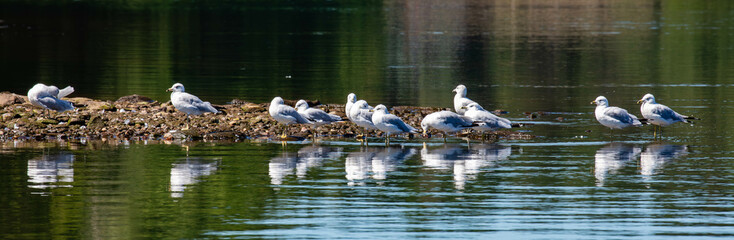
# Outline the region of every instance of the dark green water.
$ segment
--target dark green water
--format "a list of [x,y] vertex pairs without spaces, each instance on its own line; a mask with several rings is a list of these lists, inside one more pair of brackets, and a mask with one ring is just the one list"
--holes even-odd
[[[188,91],[216,104],[236,98],[265,103],[274,97],[316,99],[329,103],[343,103],[349,91],[373,104],[451,107],[452,89],[458,84],[468,85],[469,97],[490,109],[504,109],[511,120],[537,123],[519,130],[538,136],[530,140],[500,140],[496,145],[467,144],[455,139],[447,146],[435,140],[397,140],[395,146],[363,148],[348,140],[331,140],[318,144],[292,143],[283,149],[279,143],[187,143],[189,153],[179,144],[128,142],[40,143],[4,142],[0,162],[0,238],[154,238],[484,238],[488,236],[504,238],[731,238],[734,233],[734,174],[732,134],[734,83],[734,10],[728,1],[315,1],[150,2],[146,1],[0,1],[0,90],[24,94],[35,82],[76,87],[73,96],[113,100],[128,94],[145,95],[164,102],[170,97],[164,90],[176,82],[183,83]],[[592,101],[599,95],[639,116],[637,100],[649,91],[658,101],[686,114],[703,118],[692,125],[678,123],[665,128],[662,139],[653,142],[650,127],[610,132],[594,121]],[[530,121],[522,112],[548,113]]]

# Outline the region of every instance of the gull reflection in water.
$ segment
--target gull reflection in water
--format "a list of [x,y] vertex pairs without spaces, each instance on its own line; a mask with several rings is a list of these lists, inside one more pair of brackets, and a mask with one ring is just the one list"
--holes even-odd
[[204,176],[208,176],[218,170],[218,161],[214,160],[207,160],[200,158],[191,158],[187,157],[185,160],[178,163],[174,163],[171,169],[170,185],[171,197],[178,198],[183,197],[183,193],[187,186],[194,184],[200,181],[199,178]]
[[[404,160],[409,158],[416,154],[416,150],[411,148],[393,147],[369,148],[370,147],[362,148],[357,152],[350,152],[346,158],[345,163],[346,180],[349,180],[348,185],[365,185],[364,181],[370,177],[376,180],[386,180],[389,172],[397,170],[397,168]],[[377,183],[383,183],[382,181]]]
[[298,150],[298,158],[296,164],[296,174],[298,178],[302,178],[306,176],[308,169],[322,166],[324,160],[329,159],[337,159],[343,155],[343,151],[342,148],[338,148],[318,146],[308,146],[302,148]]
[[[27,186],[30,188],[41,189],[61,187],[72,187],[72,185],[58,183],[72,183],[74,180],[74,171],[73,167],[74,157],[73,153],[64,152],[54,154],[43,154],[41,157],[28,160],[27,172],[29,185]],[[49,193],[40,193],[44,195]]]
[[620,143],[610,143],[597,151],[595,155],[595,176],[597,181],[596,186],[603,186],[608,174],[615,174],[629,162],[633,162],[640,153],[642,148],[630,144]]
[[453,169],[455,188],[459,190],[463,190],[467,180],[472,180],[476,179],[476,175],[481,172],[483,168],[492,167],[499,160],[503,160],[508,159],[511,154],[511,147],[507,146],[496,145],[474,144],[469,148],[459,145],[447,145],[434,149],[429,149],[425,144],[421,152],[421,158],[426,167],[437,169]]
[[365,183],[361,181],[367,178],[371,170],[372,164],[372,158],[381,150],[378,148],[373,148],[365,147],[360,149],[360,151],[356,152],[350,152],[347,156],[345,160],[345,165],[346,179],[349,180],[349,185],[351,186],[357,184],[362,185]]
[[386,147],[380,151],[372,158],[371,163],[373,173],[372,178],[376,180],[383,180],[387,179],[387,173],[397,170],[397,168],[404,160],[409,158],[416,154],[417,150],[411,148]]
[[271,159],[269,165],[269,175],[271,178],[271,184],[276,185],[282,185],[284,178],[294,173],[294,169],[298,178],[302,178],[305,177],[309,169],[321,166],[325,159],[338,159],[342,154],[342,148],[327,147],[321,146],[309,146],[299,149],[296,153],[292,152],[283,151],[280,156]]
[[646,177],[656,174],[656,171],[659,169],[668,161],[688,154],[688,149],[686,145],[657,144],[651,144],[646,147],[645,151],[641,153],[641,158],[640,162],[641,174]]

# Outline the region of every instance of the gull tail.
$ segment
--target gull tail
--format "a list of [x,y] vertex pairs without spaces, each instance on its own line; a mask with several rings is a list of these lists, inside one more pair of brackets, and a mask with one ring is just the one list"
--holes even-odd
[[689,120],[700,120],[702,119],[691,116],[684,116],[684,119]]
[[67,86],[66,88],[59,90],[58,98],[63,98],[69,95],[74,92],[74,88],[70,86]]
[[636,119],[642,124],[645,125],[650,124],[648,120],[649,119],[642,118],[638,118],[640,119]]
[[224,113],[226,116],[227,112],[225,111],[226,109],[227,108],[221,105],[215,105],[208,102],[205,103],[209,103],[209,105],[216,111],[212,111],[210,112],[219,113]]
[[527,125],[533,125],[529,123],[513,123],[511,124],[512,128],[518,128],[523,127]]

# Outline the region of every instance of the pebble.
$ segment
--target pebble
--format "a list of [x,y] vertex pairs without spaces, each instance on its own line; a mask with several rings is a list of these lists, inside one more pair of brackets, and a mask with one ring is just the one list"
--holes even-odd
[[[253,103],[235,99],[230,104],[220,105],[225,113],[215,114],[208,113],[187,119],[186,115],[176,110],[172,105],[151,100],[143,96],[134,95],[123,97],[113,102],[82,98],[69,99],[78,109],[62,113],[52,112],[48,118],[46,112],[25,102],[15,102],[0,108],[1,125],[8,130],[0,132],[0,141],[7,141],[15,139],[44,139],[55,138],[92,140],[109,138],[139,140],[154,140],[187,138],[194,139],[231,140],[265,138],[281,134],[282,127],[270,117],[267,111],[269,103]],[[338,138],[353,138],[361,133],[362,129],[347,120],[318,128],[319,137]],[[416,128],[420,128],[420,122],[426,114],[445,109],[439,108],[404,106],[397,106],[391,111]],[[299,139],[311,137],[314,132],[309,126],[289,126],[286,133]],[[524,132],[508,130],[493,132],[494,138],[517,139],[528,139],[534,137]],[[343,105],[337,104],[320,105],[320,107],[345,119]],[[471,133],[466,136],[472,139],[481,139],[481,134]],[[190,129],[182,131],[188,122]],[[308,102],[318,104],[318,100]]]

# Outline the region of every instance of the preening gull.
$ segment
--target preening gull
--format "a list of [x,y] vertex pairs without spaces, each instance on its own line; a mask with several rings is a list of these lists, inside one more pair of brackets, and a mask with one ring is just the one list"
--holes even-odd
[[681,122],[688,123],[688,120],[697,120],[697,118],[692,117],[679,114],[670,108],[664,105],[656,103],[654,95],[647,93],[644,97],[637,102],[642,104],[640,109],[642,115],[647,121],[647,122],[656,126],[653,134],[657,134],[657,128],[669,125],[676,122]]
[[314,124],[300,114],[293,108],[289,106],[284,104],[284,100],[280,97],[275,97],[271,102],[269,108],[269,114],[278,122],[284,125],[283,132],[281,136],[283,138],[287,138],[286,131],[287,125],[294,124]]
[[385,105],[380,104],[376,106],[373,110],[372,121],[377,129],[386,133],[386,143],[389,143],[389,137],[391,133],[401,134],[402,133],[416,133],[419,131],[411,126],[407,124],[402,120],[398,117],[394,115],[389,113]]
[[60,90],[55,86],[48,86],[41,83],[38,83],[28,91],[28,98],[32,105],[47,109],[53,110],[59,112],[74,110],[73,106],[70,102],[60,99],[74,92],[74,88],[69,86],[65,88]]
[[366,137],[366,131],[372,129],[377,129],[372,121],[373,112],[371,111],[369,106],[365,100],[359,100],[353,104],[348,115],[351,121],[360,127],[364,128],[363,137]]
[[473,128],[473,129],[484,132],[487,131],[491,131],[504,128],[512,128],[512,124],[510,120],[496,116],[483,108],[477,103],[471,103],[465,108],[469,110],[467,110],[464,115],[470,118],[474,123],[479,125]]
[[603,96],[600,96],[590,103],[598,105],[595,110],[595,116],[598,122],[607,127],[611,129],[620,129],[631,126],[641,126],[642,124],[640,120],[634,115],[630,114],[624,109],[618,107],[612,106],[610,107],[607,99]]
[[[320,109],[314,108],[310,108],[305,100],[300,100],[294,105],[298,113],[305,118],[312,122],[310,124],[314,129],[314,130],[320,126],[343,120],[338,115],[329,114],[324,111]],[[317,135],[315,132],[314,137]]]
[[[218,111],[208,102],[204,102],[194,95],[185,92],[184,85],[180,83],[176,83],[170,88],[166,90],[171,92],[171,102],[174,107],[178,110],[187,114],[187,121],[190,115],[199,115],[208,112],[217,113]],[[186,128],[184,129],[188,129],[188,122]]]
[[463,116],[466,111],[466,109],[462,108],[467,106],[471,103],[477,103],[466,97],[467,91],[467,87],[463,85],[459,85],[451,92],[455,92],[456,94],[454,97],[454,108],[456,112],[457,113]]
[[446,142],[446,135],[465,129],[470,128],[477,126],[477,124],[473,124],[472,119],[466,116],[463,116],[453,112],[447,111],[439,111],[427,115],[421,122],[421,128],[423,129],[423,133],[425,136],[430,128],[434,128],[440,131],[444,132],[444,142]]

